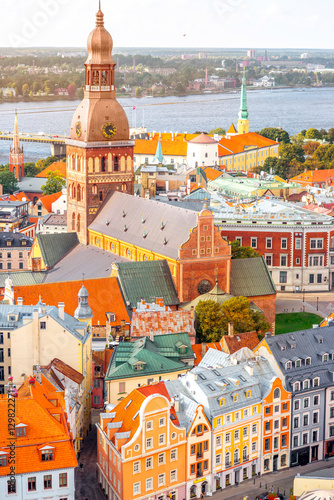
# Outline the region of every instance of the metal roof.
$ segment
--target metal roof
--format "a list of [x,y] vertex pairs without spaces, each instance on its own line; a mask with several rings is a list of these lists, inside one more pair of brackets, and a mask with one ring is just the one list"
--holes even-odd
[[263,257],[259,257],[242,259],[231,259],[231,274],[230,293],[236,296],[242,296],[249,297],[276,294],[276,289]]
[[47,234],[37,233],[37,240],[40,247],[42,256],[45,264],[50,269],[74,247],[79,243],[77,233],[72,232],[70,233],[61,233]]

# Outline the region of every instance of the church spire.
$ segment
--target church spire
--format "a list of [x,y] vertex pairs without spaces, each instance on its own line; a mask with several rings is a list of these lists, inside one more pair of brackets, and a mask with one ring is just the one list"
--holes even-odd
[[247,105],[246,79],[245,69],[244,69],[241,88],[241,95],[239,115],[238,126],[238,133],[241,134],[248,133],[249,131],[249,117]]
[[152,163],[157,163],[161,164],[164,162],[164,158],[161,145],[161,141],[160,136],[158,142],[158,143],[155,156]]
[[24,159],[23,148],[20,147],[19,134],[18,122],[17,111],[15,111],[14,133],[13,136],[13,145],[10,149],[9,169],[15,176],[19,182],[24,175]]
[[14,129],[13,148],[13,152],[16,153],[19,151],[20,147],[19,137],[18,120],[17,116],[17,112],[15,109],[15,116]]

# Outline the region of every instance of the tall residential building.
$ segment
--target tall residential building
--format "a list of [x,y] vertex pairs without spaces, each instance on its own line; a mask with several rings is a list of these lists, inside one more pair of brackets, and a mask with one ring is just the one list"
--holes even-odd
[[68,192],[67,215],[67,223],[68,231],[77,231],[80,242],[87,243],[88,234],[87,230],[89,225],[93,220],[98,209],[110,191],[120,191],[124,193],[134,194],[133,150],[134,142],[129,140],[129,126],[125,111],[116,99],[115,90],[115,63],[111,54],[113,46],[112,38],[104,26],[104,17],[100,8],[96,17],[96,26],[89,36],[88,41],[88,57],[85,64],[85,94],[83,99],[74,114],[71,125],[70,138],[67,142],[67,184]]
[[19,135],[18,124],[17,114],[15,111],[14,135],[13,141],[13,145],[10,149],[9,169],[14,175],[19,182],[23,176],[24,178],[24,158],[23,147],[20,147]]
[[241,98],[239,114],[238,119],[238,134],[245,134],[249,133],[249,117],[247,105],[246,82],[246,78],[245,71],[244,71],[242,80],[241,91]]

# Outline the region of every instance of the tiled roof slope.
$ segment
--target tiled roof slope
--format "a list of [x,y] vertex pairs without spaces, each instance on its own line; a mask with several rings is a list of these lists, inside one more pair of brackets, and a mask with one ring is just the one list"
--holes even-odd
[[253,132],[245,134],[239,134],[228,138],[224,137],[220,139],[219,143],[218,152],[218,157],[227,156],[233,154],[244,152],[246,147],[247,150],[260,148],[272,146],[280,144],[276,142]]
[[44,369],[50,370],[53,368],[55,369],[76,383],[79,384],[83,381],[84,377],[82,374],[61,360],[57,358],[55,358],[46,366],[41,366],[41,368],[46,368]]
[[[93,325],[105,325],[107,320],[106,313],[111,312],[116,315],[115,322],[111,323],[111,326],[119,325],[121,320],[130,321],[129,315],[125,304],[122,295],[117,278],[111,277],[106,278],[94,279],[85,279],[85,286],[89,294],[89,305],[93,312]],[[23,303],[28,305],[37,303],[40,296],[43,301],[56,305],[60,302],[65,302],[65,312],[73,316],[78,304],[78,294],[82,284],[82,281],[69,281],[65,282],[46,283],[27,286],[14,286],[14,291],[16,302],[19,297],[23,297]]]
[[117,263],[119,281],[126,301],[130,303],[131,308],[135,308],[142,299],[149,303],[157,297],[163,298],[164,304],[168,306],[180,304],[168,264],[165,259],[160,261],[127,262]]
[[60,191],[60,192],[48,195],[46,195],[40,198],[38,203],[41,202],[44,206],[46,210],[50,213],[52,212],[52,204],[59,199],[62,194],[62,191]]
[[[168,156],[178,156],[187,157],[187,142],[178,140],[177,141],[167,140],[161,140],[161,147],[163,155]],[[134,155],[139,154],[155,155],[157,150],[158,140],[149,140],[135,139]]]
[[40,234],[42,233],[37,234],[37,238],[45,265],[49,268],[53,267],[57,262],[61,259],[74,247],[79,243],[77,233],[71,232],[72,233],[56,234]]
[[[24,474],[32,472],[49,471],[53,469],[59,469],[77,467],[77,462],[72,441],[72,437],[69,431],[64,412],[64,405],[61,399],[61,393],[55,394],[55,389],[42,374],[40,383],[36,381],[32,386],[27,381],[18,389],[18,396],[15,400],[16,421],[27,425],[26,435],[15,439],[15,474]],[[9,444],[12,439],[8,429],[8,395],[0,395],[0,451],[10,453]],[[46,445],[54,446],[54,458],[51,462],[47,461],[41,462],[39,449]],[[10,465],[7,459],[7,466],[0,467],[0,476],[10,475]],[[56,407],[50,401],[58,398],[58,403]]]
[[[171,334],[169,341],[174,343],[174,347],[160,347],[155,337],[153,343],[148,337],[132,342],[123,342],[118,345],[114,352],[109,364],[105,380],[111,380],[138,377],[146,377],[147,375],[168,373],[180,371],[186,371],[190,368],[180,361],[176,360],[185,357],[179,354],[176,345],[178,340],[189,343],[189,353],[191,349],[189,338],[186,334]],[[133,367],[138,362],[144,363],[142,368],[139,372],[134,370]]]
[[85,279],[105,278],[110,276],[112,271],[112,264],[116,262],[126,262],[129,260],[117,255],[103,250],[92,245],[78,244],[55,265],[52,269],[48,271],[45,278],[45,282],[50,283],[61,281],[78,280],[82,279],[83,271],[85,274]]
[[131,337],[140,337],[148,335],[152,332],[156,335],[171,334],[181,332],[187,332],[190,336],[194,337],[196,334],[194,327],[194,323],[192,311],[186,311],[182,310],[174,311],[169,310],[165,311],[151,311],[147,312],[139,311],[134,311],[132,315],[131,330]]
[[222,175],[222,171],[216,169],[211,167],[206,167],[204,170],[208,181],[209,180],[214,180]]
[[[333,363],[332,356],[334,353],[333,342],[334,328],[331,326],[326,326],[270,337],[263,340],[267,343],[280,369],[285,377],[287,390],[291,390],[293,381],[302,381],[316,376],[320,376],[320,386],[333,385]],[[293,361],[291,369],[286,369],[286,362],[290,360],[294,361],[301,358],[302,362],[300,367],[296,367]],[[323,353],[328,353],[328,361],[323,363],[322,358]],[[307,365],[303,362],[307,357],[311,357],[311,364]],[[303,391],[303,386],[300,390]]]
[[305,184],[317,182],[326,182],[326,180],[331,178],[334,177],[334,169],[324,169],[320,170],[318,169],[316,170],[309,170],[305,172],[301,173],[294,177],[290,179],[290,182],[295,182],[293,181],[303,184]]
[[[114,191],[110,193],[104,204],[97,214],[89,229],[118,239],[170,258],[177,259],[179,246],[189,239],[189,230],[197,226],[197,216],[195,212],[144,198],[137,197]],[[123,210],[126,216],[123,217]]]
[[247,347],[251,350],[255,349],[255,347],[259,344],[259,340],[256,331],[241,333],[237,333],[232,336],[227,335],[223,336],[221,341],[223,346],[223,350],[229,354],[232,354],[242,348]]
[[66,162],[54,162],[39,173],[34,177],[41,178],[47,178],[49,173],[57,171],[65,178],[67,173],[66,170]]
[[276,294],[276,289],[264,260],[262,256],[260,257],[242,259],[231,259],[231,293],[235,296],[243,296],[247,297],[256,296]]

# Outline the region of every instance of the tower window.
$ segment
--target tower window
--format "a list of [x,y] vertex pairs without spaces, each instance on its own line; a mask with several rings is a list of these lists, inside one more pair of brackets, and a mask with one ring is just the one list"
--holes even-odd
[[92,193],[93,195],[97,195],[97,187],[98,186],[94,185],[92,187]]
[[101,171],[104,172],[106,171],[106,162],[105,157],[102,157],[101,164]]
[[72,216],[72,229],[74,232],[75,228],[75,214],[73,211]]
[[99,71],[94,71],[93,74],[93,86],[99,86]]
[[114,158],[114,171],[118,171],[119,164],[118,159],[118,158],[116,155]]
[[99,200],[102,201],[103,201],[103,194],[101,190],[99,193]]

